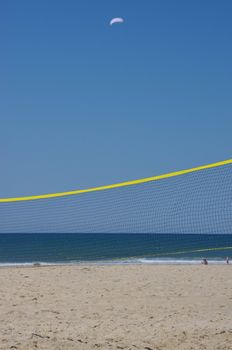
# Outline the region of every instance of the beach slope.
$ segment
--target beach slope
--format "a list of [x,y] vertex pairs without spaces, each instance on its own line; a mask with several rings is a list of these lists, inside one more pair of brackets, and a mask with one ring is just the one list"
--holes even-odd
[[5,268],[0,268],[0,349],[47,349],[78,349],[82,350],[97,349],[108,349],[185,350],[216,349],[231,350],[232,338],[232,266],[171,266],[139,265],[123,266],[119,265],[109,266],[79,266],[65,266]]

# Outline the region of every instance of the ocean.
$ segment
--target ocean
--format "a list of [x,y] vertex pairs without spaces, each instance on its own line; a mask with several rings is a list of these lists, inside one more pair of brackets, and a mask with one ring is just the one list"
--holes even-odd
[[225,262],[225,258],[232,256],[232,234],[227,234],[223,235],[217,234],[123,234],[50,234],[0,234],[0,266],[42,264],[40,265],[61,264],[81,264],[79,263],[107,264],[198,264],[202,258],[206,258],[213,263],[219,264]]

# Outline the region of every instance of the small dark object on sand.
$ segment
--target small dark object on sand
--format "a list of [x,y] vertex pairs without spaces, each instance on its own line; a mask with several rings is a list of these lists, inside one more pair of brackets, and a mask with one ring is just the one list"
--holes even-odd
[[206,258],[205,257],[202,261],[203,266],[204,265],[208,265],[208,262]]
[[35,263],[32,265],[37,267],[42,265],[39,263]]

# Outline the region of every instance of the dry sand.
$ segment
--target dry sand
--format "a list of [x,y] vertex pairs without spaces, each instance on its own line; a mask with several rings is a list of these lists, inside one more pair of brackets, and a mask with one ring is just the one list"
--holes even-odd
[[146,350],[205,349],[232,349],[232,266],[144,266],[66,266],[22,268],[0,268],[0,349],[63,349],[79,349],[83,350],[96,349],[142,349]]

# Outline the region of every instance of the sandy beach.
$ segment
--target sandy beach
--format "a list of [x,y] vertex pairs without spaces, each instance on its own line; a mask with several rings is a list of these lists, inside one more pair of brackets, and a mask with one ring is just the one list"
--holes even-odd
[[232,349],[232,266],[152,266],[147,265],[131,266],[90,266],[69,266],[0,268],[0,349],[84,349],[144,349],[149,350],[200,349],[219,350]]

